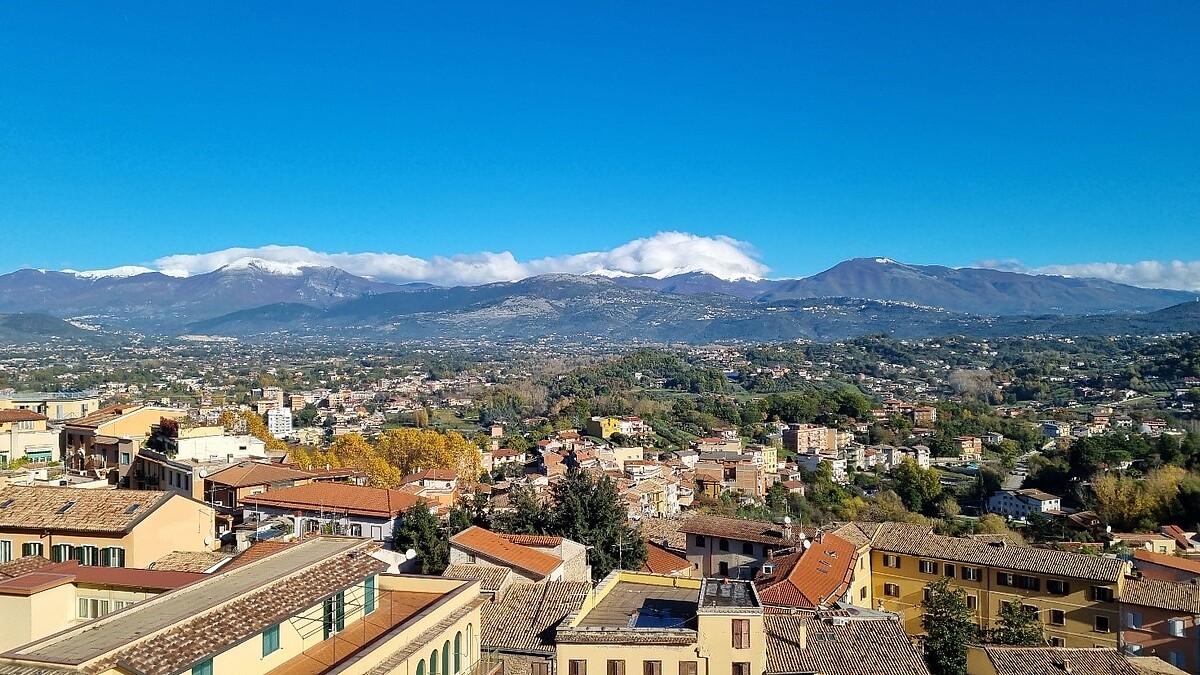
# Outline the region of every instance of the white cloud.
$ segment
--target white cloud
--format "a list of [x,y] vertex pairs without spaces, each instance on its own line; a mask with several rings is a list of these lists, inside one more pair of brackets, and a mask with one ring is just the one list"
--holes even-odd
[[422,258],[397,253],[330,253],[314,251],[305,247],[271,245],[254,248],[231,248],[208,253],[171,255],[156,260],[153,266],[163,273],[175,276],[189,276],[212,271],[225,266],[245,264],[253,260],[267,261],[270,269],[281,273],[307,266],[333,266],[357,275],[395,282],[420,281],[443,285],[464,285],[515,280],[532,276],[555,273],[583,274],[595,272],[663,276],[694,271],[706,272],[727,279],[764,276],[769,269],[757,260],[753,246],[726,236],[705,237],[683,232],[660,232],[653,236],[634,240],[610,250],[551,257],[519,262],[511,252],[484,252]]
[[1086,278],[1097,278],[1140,287],[1193,291],[1200,290],[1200,261],[1143,261],[1132,263],[1121,263],[1101,262],[1070,264],[1059,264],[1036,267],[1028,267],[1015,260],[985,260],[975,263],[980,267],[1035,274],[1044,274]]

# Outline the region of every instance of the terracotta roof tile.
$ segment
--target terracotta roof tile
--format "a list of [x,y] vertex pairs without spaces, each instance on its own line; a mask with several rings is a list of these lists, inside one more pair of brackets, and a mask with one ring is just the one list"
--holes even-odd
[[450,538],[451,545],[482,555],[536,576],[540,579],[551,573],[562,564],[562,560],[547,553],[514,543],[498,535],[478,526],[473,526]]
[[186,497],[162,491],[86,489],[70,487],[14,486],[0,489],[0,528],[23,530],[39,530],[93,532],[127,532],[135,523],[173,497],[182,499]]
[[686,570],[693,570],[693,564],[686,559],[669,551],[660,545],[653,542],[647,542],[647,557],[641,571],[657,574],[671,575]]
[[818,540],[811,540],[810,546],[780,560],[774,574],[765,577],[756,584],[762,604],[805,608],[824,608],[830,606],[847,591],[852,581],[854,566],[857,559],[856,545],[833,534],[826,534]]
[[766,672],[770,675],[793,675],[815,673],[826,675],[930,675],[919,650],[905,633],[900,622],[890,619],[853,619],[837,623],[806,615],[766,614],[763,618],[767,635],[767,655]]
[[272,490],[246,498],[243,502],[248,505],[260,505],[292,509],[333,511],[361,515],[391,518],[419,502],[416,496],[400,491],[338,483],[317,482],[294,487]]
[[0,563],[0,580],[11,578],[38,571],[54,565],[51,561],[43,557],[31,555],[15,559],[5,563]]
[[1121,597],[1122,603],[1165,609],[1194,614],[1200,614],[1200,586],[1186,582],[1174,582],[1143,578],[1126,580]]
[[29,410],[19,409],[5,409],[0,411],[0,423],[7,423],[25,421],[44,421],[49,419],[46,415]]
[[513,651],[553,655],[555,629],[564,618],[581,608],[592,588],[589,582],[545,582],[541,583],[514,583],[501,600],[484,606],[482,610],[480,645],[488,650]]
[[513,543],[523,546],[542,548],[554,548],[562,545],[563,539],[562,537],[548,535],[518,534],[501,533],[497,532],[497,535]]
[[222,562],[229,560],[231,556],[223,553],[208,551],[175,551],[160,558],[149,565],[149,569],[164,571],[189,572],[195,572],[200,573],[207,572]]
[[207,476],[207,480],[217,484],[232,487],[243,487],[304,480],[312,478],[313,474],[307,471],[275,464],[260,462],[242,462]]
[[495,566],[465,563],[450,564],[440,575],[445,578],[458,579],[472,581],[479,580],[481,591],[493,593],[500,591],[512,577],[512,572],[508,568]]
[[998,675],[1042,675],[1069,672],[1093,675],[1136,675],[1136,672],[1123,655],[1114,649],[1090,648],[1010,647],[989,646],[984,648],[987,655]]
[[1200,561],[1192,560],[1170,555],[1157,553],[1145,550],[1137,550],[1133,552],[1135,560],[1138,561],[1169,567],[1198,575],[1200,575]]
[[[679,529],[680,532],[781,546],[789,546],[797,543],[786,536],[786,529],[783,525],[767,522],[704,514],[696,516],[684,522]],[[792,531],[797,534],[802,531],[800,527],[792,526]],[[810,530],[805,534],[813,534],[816,530]]]
[[297,541],[286,542],[275,540],[266,540],[253,543],[250,547],[236,556],[228,563],[221,568],[221,572],[226,572],[288,549],[301,543]]

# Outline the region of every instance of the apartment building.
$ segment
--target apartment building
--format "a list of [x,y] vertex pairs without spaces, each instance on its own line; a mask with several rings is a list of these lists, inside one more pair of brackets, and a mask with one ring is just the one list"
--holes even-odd
[[987,507],[989,512],[1014,518],[1024,519],[1034,512],[1043,514],[1061,511],[1061,498],[1037,489],[999,490],[990,496],[987,502]]
[[38,463],[51,461],[56,458],[58,445],[58,432],[48,429],[46,415],[31,410],[13,409],[0,410],[0,466],[23,459]]
[[1037,611],[1051,645],[1065,647],[1118,647],[1119,605],[1128,564],[1117,559],[929,534],[915,537],[911,527],[893,528],[885,524],[872,537],[869,570],[873,596],[881,609],[901,614],[907,633],[922,635],[921,617],[926,585],[948,577],[953,587],[963,591],[981,629],[994,629],[1003,603],[1018,602]]
[[5,392],[0,392],[0,410],[25,410],[42,414],[52,421],[57,422],[84,417],[100,408],[100,400],[95,391],[55,392],[17,392],[9,390]]
[[390,542],[395,528],[405,510],[418,503],[418,497],[402,491],[337,483],[314,482],[289,488],[273,490],[243,498],[243,520],[254,522],[273,517],[292,518],[295,533],[314,534],[342,534],[354,537],[368,537],[377,541]]
[[374,542],[340,537],[317,537],[219,574],[215,574],[70,629],[13,649],[0,656],[0,672],[44,672],[163,675],[211,675],[310,674],[336,672],[348,675],[452,675],[495,672],[482,666],[478,642],[481,603],[475,582],[383,574],[386,564],[371,556]]
[[1121,628],[1121,641],[1126,654],[1134,656],[1155,656],[1188,673],[1200,673],[1200,588],[1196,583],[1164,581],[1145,578],[1133,578],[1125,581],[1121,602],[1122,619]]
[[757,521],[703,514],[686,519],[678,531],[686,536],[685,556],[704,577],[730,577],[740,579],[753,579],[775,552],[785,548],[802,545],[805,535],[800,529],[789,524],[779,525]]
[[783,447],[794,452],[806,452],[813,449],[829,452],[834,452],[850,442],[853,438],[852,434],[835,429],[813,424],[790,424],[782,433],[782,439]]
[[451,564],[472,564],[508,568],[518,581],[588,581],[591,577],[591,568],[587,561],[586,548],[583,544],[558,536],[496,533],[480,527],[473,526],[451,537],[449,559]]
[[207,551],[213,548],[213,509],[202,503],[171,492],[69,488],[65,487],[9,486],[0,490],[0,562],[26,556],[43,556],[55,562],[74,560],[85,566],[144,567],[173,551]]
[[92,473],[98,477],[107,477],[110,484],[119,484],[130,471],[139,447],[150,435],[152,427],[164,418],[179,419],[186,415],[186,411],[142,405],[115,405],[103,408],[83,417],[66,423],[60,436],[60,454],[65,467],[70,470]]

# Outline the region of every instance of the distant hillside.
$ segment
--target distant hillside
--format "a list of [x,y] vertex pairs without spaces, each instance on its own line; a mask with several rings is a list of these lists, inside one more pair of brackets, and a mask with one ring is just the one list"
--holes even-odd
[[45,314],[35,313],[16,313],[14,314],[0,314],[0,344],[18,344],[43,343],[55,340],[81,342],[101,342],[107,340],[108,336],[97,332],[82,329],[66,321]]

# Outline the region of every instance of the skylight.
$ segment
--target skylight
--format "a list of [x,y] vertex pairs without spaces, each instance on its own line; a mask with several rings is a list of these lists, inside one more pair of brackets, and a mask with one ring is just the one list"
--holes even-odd
[[57,514],[63,514],[70,510],[74,506],[76,502],[72,501],[68,501],[61,507],[57,510]]

